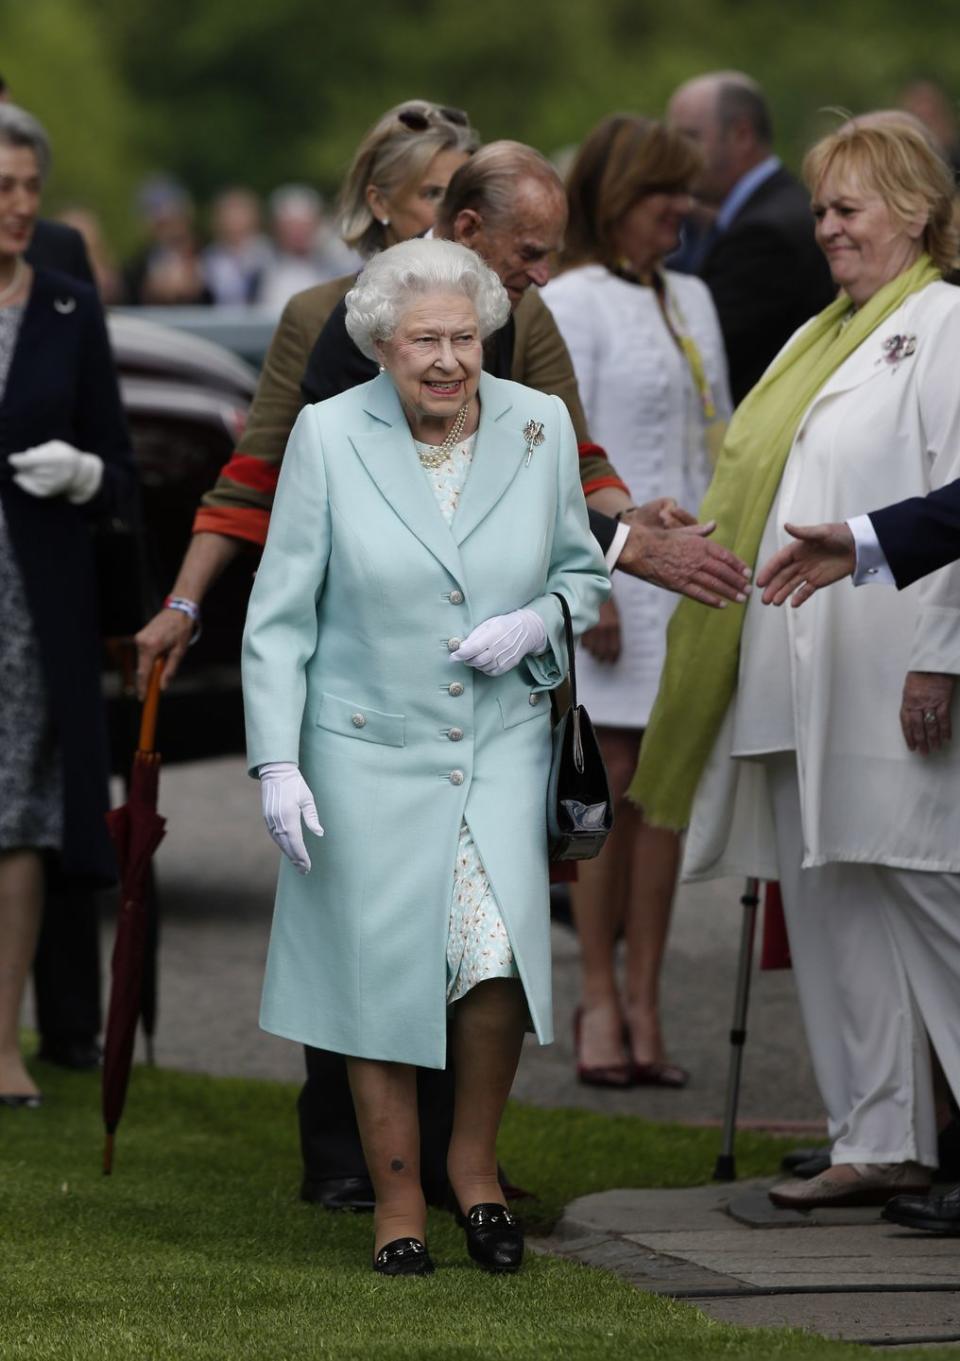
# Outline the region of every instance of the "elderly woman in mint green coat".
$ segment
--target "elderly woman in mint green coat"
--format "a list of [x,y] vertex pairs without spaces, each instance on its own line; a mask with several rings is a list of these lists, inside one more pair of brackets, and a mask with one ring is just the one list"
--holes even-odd
[[558,591],[567,598],[577,633],[591,626],[610,587],[601,555],[589,531],[571,423],[561,400],[481,374],[482,340],[505,321],[510,306],[498,278],[471,252],[450,242],[417,240],[393,247],[371,261],[348,299],[347,325],[354,340],[386,369],[375,380],[303,411],[290,438],[244,635],[244,682],[250,770],[260,775],[267,824],[283,851],[260,1023],[275,1034],[346,1055],[364,1151],[377,1196],[375,1269],[393,1274],[432,1269],[422,1241],[426,1214],[419,1186],[414,1066],[443,1067],[449,1035],[457,1065],[456,1106],[447,1172],[467,1221],[468,1248],[481,1264],[506,1271],[519,1265],[522,1240],[505,1208],[496,1175],[495,1134],[529,1024],[543,1044],[552,1039],[545,795],[550,756],[550,691],[567,669]]

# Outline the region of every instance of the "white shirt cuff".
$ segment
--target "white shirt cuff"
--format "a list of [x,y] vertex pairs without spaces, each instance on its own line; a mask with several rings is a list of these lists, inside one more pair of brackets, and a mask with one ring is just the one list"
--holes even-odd
[[612,572],[630,533],[630,525],[620,521],[617,526],[612,540],[605,554],[605,561],[608,571]]
[[856,555],[856,564],[852,579],[854,586],[872,584],[897,585],[886,558],[869,515],[860,515],[846,521],[854,538]]

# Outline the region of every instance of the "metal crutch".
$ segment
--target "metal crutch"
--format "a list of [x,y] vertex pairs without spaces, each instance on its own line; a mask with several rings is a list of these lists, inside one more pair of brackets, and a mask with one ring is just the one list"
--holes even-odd
[[721,1150],[716,1161],[713,1177],[715,1181],[734,1181],[736,1177],[735,1142],[737,1114],[744,1047],[747,1035],[746,1024],[749,1000],[759,895],[759,879],[748,877],[740,902],[744,909],[732,1027],[730,1033],[731,1052],[728,1073]]

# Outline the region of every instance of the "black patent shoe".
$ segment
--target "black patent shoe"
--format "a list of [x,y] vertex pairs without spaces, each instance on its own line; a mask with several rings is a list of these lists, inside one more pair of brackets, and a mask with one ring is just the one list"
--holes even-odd
[[517,1219],[500,1203],[477,1203],[465,1215],[457,1213],[457,1222],[465,1229],[467,1249],[471,1258],[484,1269],[494,1272],[506,1273],[518,1271],[522,1263],[524,1248],[523,1232]]
[[15,1109],[39,1109],[43,1103],[43,1098],[41,1093],[34,1094],[0,1094],[0,1106]]
[[960,1187],[956,1187],[944,1194],[920,1196],[899,1195],[890,1200],[881,1211],[882,1218],[899,1226],[952,1236],[960,1236]]
[[393,1240],[381,1248],[374,1257],[373,1268],[375,1272],[389,1276],[424,1276],[434,1273],[435,1267],[422,1240],[410,1237]]

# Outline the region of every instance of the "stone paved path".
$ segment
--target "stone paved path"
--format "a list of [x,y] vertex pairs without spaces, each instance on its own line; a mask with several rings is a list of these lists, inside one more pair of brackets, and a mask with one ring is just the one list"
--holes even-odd
[[[960,1239],[906,1231],[884,1223],[875,1209],[858,1209],[802,1214],[772,1209],[765,1194],[770,1181],[724,1187],[711,1186],[681,1190],[619,1190],[584,1197],[569,1205],[551,1240],[541,1241],[540,1250],[615,1272],[640,1288],[692,1302],[715,1320],[750,1326],[791,1326],[846,1340],[883,1346],[912,1343],[960,1343]],[[943,1355],[960,1356],[953,1348]]]

